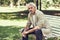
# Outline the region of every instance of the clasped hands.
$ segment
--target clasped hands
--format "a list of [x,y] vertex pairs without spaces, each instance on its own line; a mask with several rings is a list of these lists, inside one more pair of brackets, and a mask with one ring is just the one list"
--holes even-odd
[[25,37],[26,37],[27,34],[34,31],[34,30],[41,29],[37,26],[32,29],[28,31],[24,30],[22,33],[22,36]]
[[23,31],[22,34],[23,38],[24,36],[25,38],[28,33],[28,31]]

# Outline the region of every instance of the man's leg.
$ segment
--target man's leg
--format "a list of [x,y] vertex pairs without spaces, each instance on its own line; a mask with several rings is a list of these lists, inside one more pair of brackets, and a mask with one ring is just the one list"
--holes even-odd
[[22,40],[28,40],[28,35],[25,35],[25,37],[22,37]]
[[36,40],[42,40],[43,36],[42,31],[40,30],[35,30]]
[[[35,32],[31,32],[33,33],[30,33],[26,35],[24,36],[26,37],[22,37],[22,40],[28,40],[28,35],[31,34],[35,34]],[[27,31],[31,29],[33,28],[29,28]],[[22,33],[24,31],[23,29]]]

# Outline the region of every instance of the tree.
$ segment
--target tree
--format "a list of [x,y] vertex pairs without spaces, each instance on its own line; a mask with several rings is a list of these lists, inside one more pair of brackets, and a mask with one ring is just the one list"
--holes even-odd
[[34,0],[24,0],[27,2],[25,3],[34,2]]
[[10,7],[13,7],[13,0],[9,0],[10,2]]

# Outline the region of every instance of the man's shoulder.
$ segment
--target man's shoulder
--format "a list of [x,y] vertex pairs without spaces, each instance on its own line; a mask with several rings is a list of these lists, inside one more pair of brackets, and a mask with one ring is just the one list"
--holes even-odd
[[38,10],[36,12],[37,15],[43,15],[44,13],[42,11]]

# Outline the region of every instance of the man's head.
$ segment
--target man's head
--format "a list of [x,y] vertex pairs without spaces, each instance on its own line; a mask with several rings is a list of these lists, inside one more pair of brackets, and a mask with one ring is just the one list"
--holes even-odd
[[33,15],[37,9],[36,5],[33,3],[31,2],[26,5],[30,13],[31,12]]

